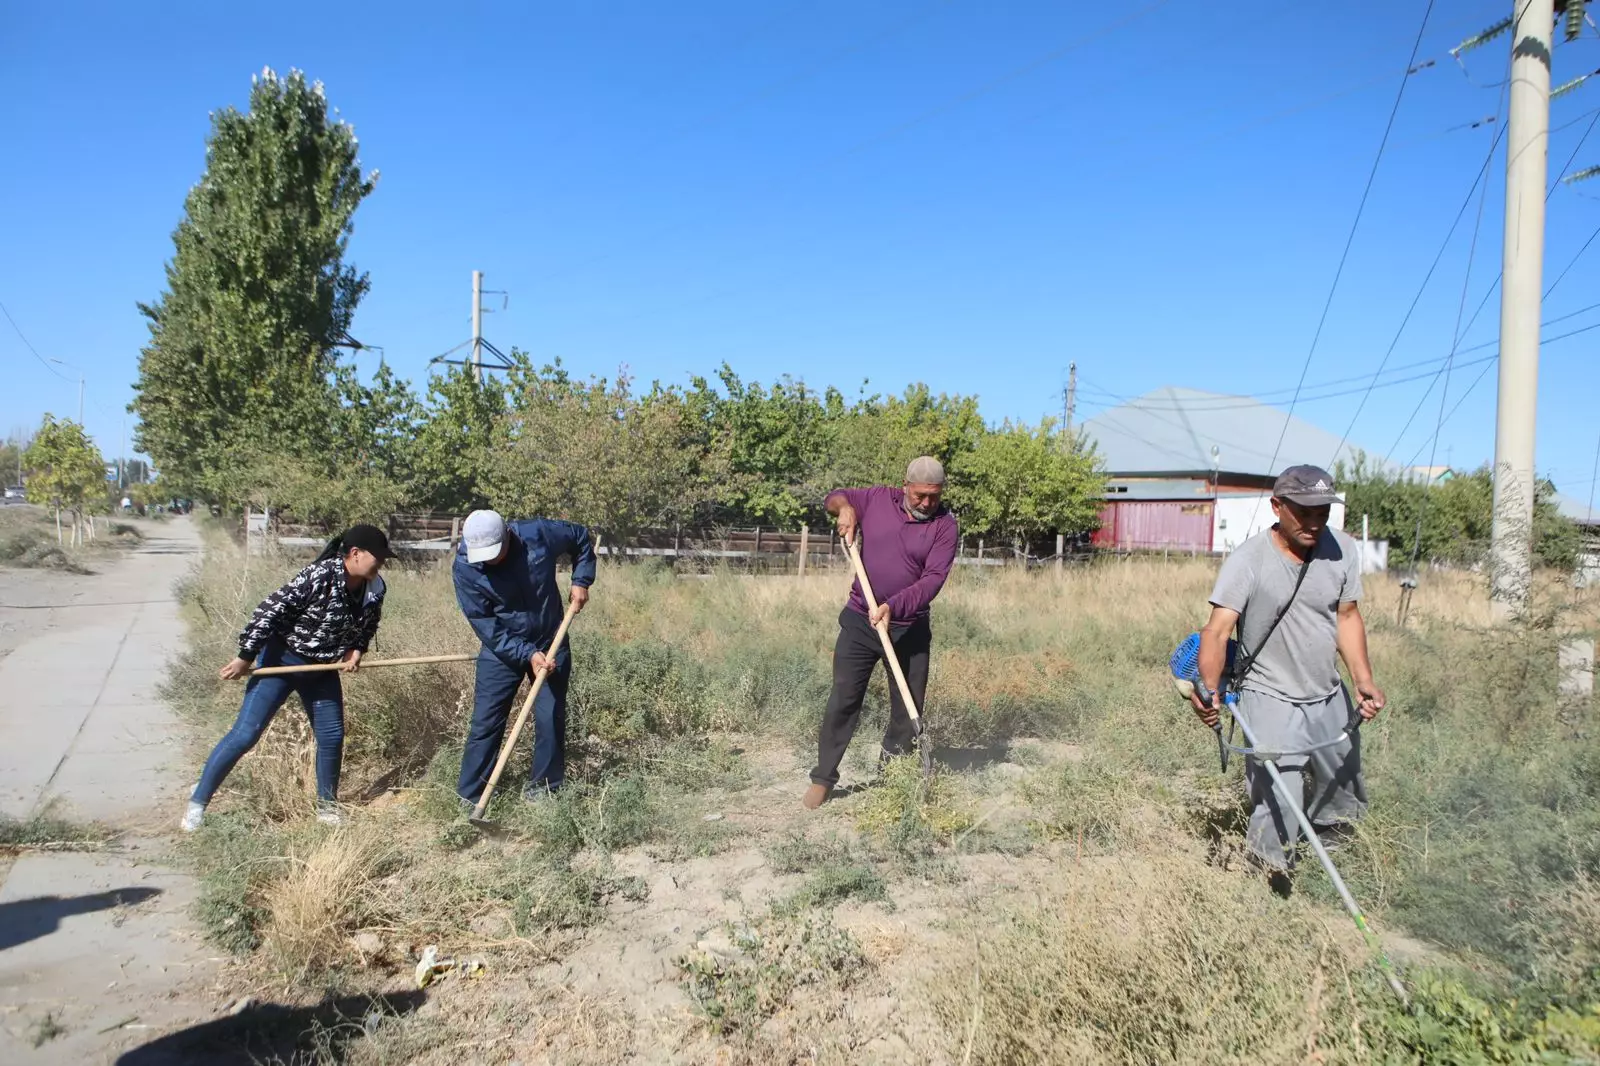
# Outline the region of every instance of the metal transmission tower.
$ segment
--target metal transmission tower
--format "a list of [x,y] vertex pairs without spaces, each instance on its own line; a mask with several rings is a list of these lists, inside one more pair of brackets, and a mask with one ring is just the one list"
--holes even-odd
[[[481,383],[483,370],[512,370],[512,364],[505,354],[482,335],[482,314],[494,313],[493,309],[483,307],[482,301],[483,295],[502,295],[502,312],[508,307],[509,297],[505,290],[486,290],[482,288],[483,272],[474,270],[472,274],[472,310],[471,314],[472,332],[470,339],[431,359],[429,365],[439,364],[471,366],[474,380]],[[449,357],[462,350],[470,347],[468,359],[454,359]],[[486,363],[483,359],[486,351],[495,361]]]

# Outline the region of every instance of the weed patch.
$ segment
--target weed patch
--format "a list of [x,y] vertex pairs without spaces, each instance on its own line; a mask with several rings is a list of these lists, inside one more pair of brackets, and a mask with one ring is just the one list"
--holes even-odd
[[889,897],[885,880],[869,863],[854,862],[846,865],[829,865],[815,870],[804,884],[790,895],[774,904],[774,913],[783,916],[793,916],[818,908],[829,908],[847,900],[884,903],[891,911],[894,907]]
[[797,990],[810,986],[822,988],[829,994],[840,994],[862,976],[868,965],[854,936],[834,926],[827,916],[810,916],[798,921],[774,916],[752,927],[730,929],[736,952],[733,958],[707,951],[695,951],[677,960],[686,991],[711,1031],[720,1035],[739,1034],[748,1037],[780,1009],[789,1005]]
[[264,826],[252,825],[238,815],[210,815],[202,829],[186,842],[185,851],[199,878],[199,892],[194,910],[196,919],[211,940],[235,954],[246,954],[259,947],[271,914],[264,894],[289,866],[285,851],[288,839]]
[[972,825],[972,815],[959,797],[949,775],[924,776],[919,760],[912,754],[891,759],[885,765],[878,782],[864,794],[856,821],[858,829],[868,838],[902,859],[919,860],[932,856],[938,848],[949,845],[956,834]]
[[13,853],[26,850],[76,850],[97,848],[113,837],[112,832],[103,826],[79,824],[55,816],[47,809],[22,820],[0,815],[0,854]]

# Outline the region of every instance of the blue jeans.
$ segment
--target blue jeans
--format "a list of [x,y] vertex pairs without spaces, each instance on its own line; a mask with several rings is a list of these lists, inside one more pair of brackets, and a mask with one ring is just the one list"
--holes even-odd
[[[457,790],[460,797],[475,804],[486,786],[498,756],[514,700],[523,678],[532,675],[528,663],[512,667],[484,648],[477,659],[473,713],[464,749]],[[564,757],[568,686],[571,674],[571,658],[565,654],[557,657],[557,669],[548,675],[535,702],[532,716],[535,735],[528,790],[559,789],[564,779]]]
[[[344,735],[344,712],[341,683],[337,671],[250,677],[238,717],[229,732],[218,742],[206,763],[191,800],[206,805],[237,763],[255,745],[291,693],[298,693],[310,721],[317,745],[316,766],[318,800],[333,801],[337,799]],[[255,666],[303,665],[310,662],[276,642],[263,649]]]

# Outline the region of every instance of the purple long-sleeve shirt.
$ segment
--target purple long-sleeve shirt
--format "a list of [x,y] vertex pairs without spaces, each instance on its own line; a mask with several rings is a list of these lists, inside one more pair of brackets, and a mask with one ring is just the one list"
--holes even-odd
[[[930,604],[943,586],[953,564],[959,543],[956,517],[946,509],[926,521],[916,521],[906,513],[903,490],[882,485],[867,488],[837,490],[829,496],[842,496],[858,514],[862,561],[879,603],[888,603],[892,625],[907,624],[928,617]],[[858,581],[852,587],[847,608],[865,616],[868,610]]]

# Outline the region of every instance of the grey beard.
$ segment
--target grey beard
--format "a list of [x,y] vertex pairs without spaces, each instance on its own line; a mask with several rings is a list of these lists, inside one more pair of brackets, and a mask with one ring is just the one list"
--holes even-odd
[[932,516],[932,512],[922,510],[912,507],[909,511],[910,515],[917,521],[928,521]]

